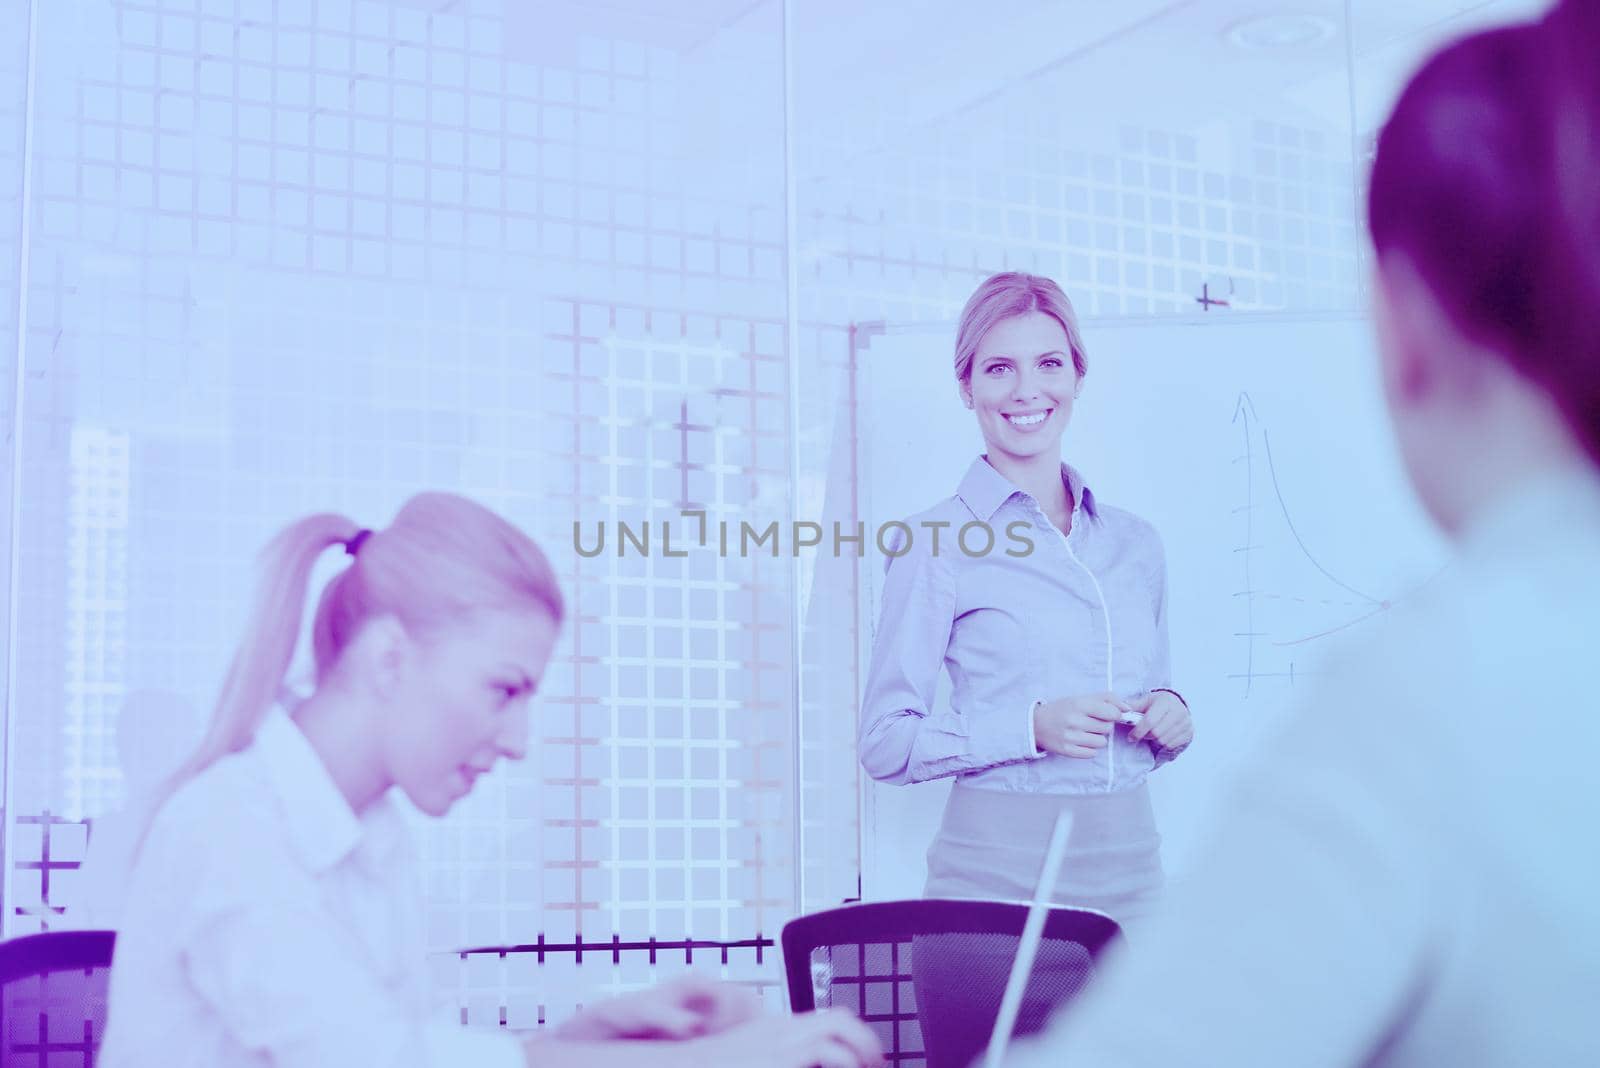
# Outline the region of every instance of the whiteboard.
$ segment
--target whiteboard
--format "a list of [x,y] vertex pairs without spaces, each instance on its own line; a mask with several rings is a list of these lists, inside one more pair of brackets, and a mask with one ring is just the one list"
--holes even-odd
[[[1167,871],[1181,880],[1215,798],[1238,760],[1315,676],[1331,644],[1385,627],[1392,608],[1438,572],[1446,559],[1444,544],[1412,496],[1395,452],[1383,404],[1369,322],[1355,317],[1314,320],[1238,317],[1205,321],[1087,321],[1082,324],[1090,368],[1061,447],[1099,501],[1129,509],[1156,525],[1167,552],[1173,679],[1193,708],[1197,739],[1188,752],[1151,776]],[[951,493],[983,445],[973,414],[960,403],[952,371],[953,323],[878,332],[859,350],[856,364],[858,503],[869,528],[916,513]],[[925,876],[925,851],[938,827],[949,780],[903,787],[879,784],[863,776],[862,888],[868,900],[919,895]],[[884,558],[870,551],[861,569],[862,634],[875,635]],[[860,677],[865,679],[871,639],[862,643]],[[941,672],[938,705],[947,702],[948,680]]]

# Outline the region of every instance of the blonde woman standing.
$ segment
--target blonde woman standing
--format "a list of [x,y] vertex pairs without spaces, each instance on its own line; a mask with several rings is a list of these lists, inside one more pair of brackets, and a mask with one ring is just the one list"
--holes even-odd
[[[1186,748],[1193,734],[1188,707],[1171,687],[1166,614],[1167,588],[1162,544],[1147,521],[1097,499],[1082,473],[1062,461],[1062,442],[1088,366],[1071,303],[1054,281],[1026,273],[1001,273],[979,285],[962,312],[955,350],[956,383],[984,438],[986,452],[973,460],[953,495],[907,522],[912,535],[892,548],[884,582],[882,614],[867,679],[859,737],[860,763],[877,780],[900,784],[956,775],[938,835],[928,853],[928,896],[1030,898],[1056,815],[1068,809],[1074,822],[1056,902],[1100,909],[1122,923],[1144,914],[1162,885],[1158,835],[1146,785],[1148,773]],[[950,674],[950,710],[935,715],[933,693],[941,666]]]

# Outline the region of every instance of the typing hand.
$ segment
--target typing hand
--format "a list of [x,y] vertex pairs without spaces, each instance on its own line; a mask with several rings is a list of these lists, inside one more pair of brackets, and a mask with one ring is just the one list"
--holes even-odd
[[671,1047],[671,1068],[744,1068],[750,1064],[771,1068],[874,1068],[883,1064],[882,1048],[874,1032],[847,1010],[831,1008],[800,1014],[751,1020],[718,1035]]
[[556,1030],[555,1038],[572,1040],[649,1039],[686,1039],[717,1034],[757,1018],[760,1011],[759,999],[750,989],[689,976],[598,1003],[577,1014]]

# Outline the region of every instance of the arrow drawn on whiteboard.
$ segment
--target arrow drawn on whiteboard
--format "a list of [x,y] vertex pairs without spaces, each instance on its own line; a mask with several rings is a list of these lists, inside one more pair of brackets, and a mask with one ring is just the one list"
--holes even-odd
[[1235,411],[1231,422],[1237,423],[1242,416],[1246,421],[1246,431],[1248,432],[1250,416],[1255,416],[1259,422],[1259,417],[1255,411],[1252,399],[1247,392],[1241,391],[1237,397]]
[[1254,617],[1254,592],[1251,575],[1251,555],[1254,549],[1253,532],[1253,461],[1250,419],[1254,412],[1254,406],[1247,393],[1241,392],[1238,396],[1232,422],[1237,424],[1242,417],[1244,421],[1244,431],[1246,474],[1246,503],[1245,507],[1246,527],[1245,543],[1242,549],[1245,569],[1245,588],[1244,593],[1247,617],[1245,631],[1246,639],[1247,661],[1245,673],[1245,696],[1248,697],[1254,676],[1254,649],[1256,632]]

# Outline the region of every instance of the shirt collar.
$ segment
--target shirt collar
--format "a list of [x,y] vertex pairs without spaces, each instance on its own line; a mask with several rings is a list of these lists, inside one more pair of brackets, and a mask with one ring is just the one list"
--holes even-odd
[[284,711],[274,708],[259,727],[251,748],[258,754],[271,789],[277,796],[294,849],[310,871],[326,872],[363,847],[380,851],[400,832],[400,817],[387,797],[381,798],[359,817],[352,809],[308,739]]
[[[956,493],[979,520],[986,522],[991,520],[1002,504],[1013,495],[1027,496],[994,468],[983,454],[972,462]],[[1061,465],[1062,477],[1075,508],[1079,506],[1092,518],[1098,516],[1093,495],[1076,469],[1064,462]]]

